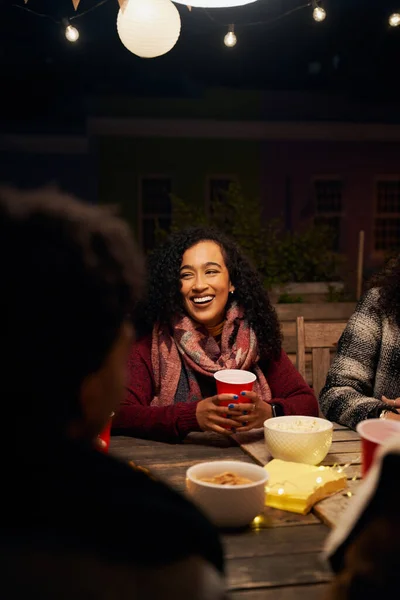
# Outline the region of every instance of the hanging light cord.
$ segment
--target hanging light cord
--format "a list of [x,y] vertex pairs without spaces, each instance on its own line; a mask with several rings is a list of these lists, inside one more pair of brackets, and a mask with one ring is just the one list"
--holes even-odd
[[[47,18],[51,20],[57,24],[61,24],[63,21],[63,19],[59,20],[55,19],[52,15],[37,12],[25,6],[13,3],[11,6],[30,13],[38,17]],[[68,17],[68,21],[76,20],[97,9],[109,1],[110,0],[101,0],[97,4],[86,10],[70,17]]]
[[[277,21],[298,11],[311,6],[312,2],[310,1],[302,5],[296,7],[281,14],[274,18],[268,19],[270,20],[252,22],[248,23],[240,23],[240,28],[267,25],[271,24]],[[205,7],[203,11],[212,22],[222,27],[227,27],[230,23],[222,23],[213,17]]]
[[109,1],[110,0],[102,0],[92,7],[80,13],[69,18],[70,21],[82,17],[91,12],[98,9],[100,7]]
[[39,17],[46,18],[47,18],[53,21],[54,23],[59,24],[62,22],[57,20],[52,16],[47,14],[37,12],[28,8],[28,7],[23,6],[16,4],[12,4],[11,6],[27,12]]
[[[258,26],[271,24],[280,20],[285,17],[310,6],[313,4],[313,0],[311,0],[306,3],[289,10],[282,14],[281,14],[274,18],[267,20],[240,24],[240,28]],[[30,13],[36,16],[49,19],[58,24],[62,23],[64,19],[58,20],[51,15],[37,12],[25,6],[13,3],[11,6]],[[110,0],[100,0],[97,4],[86,10],[70,17],[68,17],[68,21],[72,21],[82,17],[91,12],[97,9],[109,1]],[[214,18],[205,7],[203,11],[209,19],[212,22],[221,27],[225,27],[229,25],[229,23],[224,24]]]

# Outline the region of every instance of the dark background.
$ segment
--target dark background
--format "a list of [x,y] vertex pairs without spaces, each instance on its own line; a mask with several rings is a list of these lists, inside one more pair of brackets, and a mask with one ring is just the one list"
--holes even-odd
[[[14,2],[2,0],[0,24],[1,94],[3,108],[0,123],[3,131],[68,129],[76,132],[84,127],[88,97],[113,95],[197,97],[209,86],[229,86],[237,88],[262,89],[340,91],[360,100],[391,100],[399,98],[398,83],[400,67],[400,28],[389,28],[388,15],[397,9],[396,0],[326,0],[322,3],[328,13],[325,21],[317,24],[312,17],[312,7],[301,0],[260,0],[254,4],[236,9],[192,9],[176,4],[182,16],[182,35],[174,49],[163,57],[147,60],[138,58],[124,48],[116,32],[117,0],[109,0],[99,7],[72,22],[80,31],[79,42],[72,44],[65,40],[63,24],[52,21],[78,15],[98,4],[98,0],[81,0],[78,13],[74,12],[71,0],[29,0],[27,6],[20,0]],[[237,46],[230,50],[223,45],[223,37],[230,22],[235,22],[238,41]],[[19,7],[25,7],[49,15],[53,19],[37,16]]]

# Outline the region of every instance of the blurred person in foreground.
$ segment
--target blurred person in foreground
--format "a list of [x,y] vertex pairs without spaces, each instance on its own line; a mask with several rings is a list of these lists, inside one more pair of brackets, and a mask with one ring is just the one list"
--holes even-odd
[[322,390],[319,399],[321,410],[328,419],[353,428],[361,421],[371,418],[380,418],[400,420],[398,409],[400,405],[400,255],[387,264],[385,268],[372,279],[368,290],[358,303],[339,341],[336,356],[329,370],[325,386]]
[[204,516],[182,496],[140,471],[95,449],[97,436],[124,396],[127,359],[133,336],[133,327],[127,317],[137,300],[142,281],[142,262],[125,224],[109,212],[77,201],[53,190],[26,192],[3,188],[0,192],[0,246],[1,276],[0,311],[3,352],[1,375],[3,406],[2,449],[2,511],[0,533],[2,556],[3,590],[7,588],[7,599],[35,595],[42,598],[187,598],[221,598],[223,594],[223,556],[217,532]]
[[375,600],[379,598],[393,598],[398,597],[400,582],[398,567],[398,558],[400,554],[400,518],[397,496],[394,492],[398,475],[400,471],[400,441],[395,439],[378,451],[377,458],[364,481],[360,484],[346,511],[328,538],[324,551],[325,557],[329,562],[334,573],[333,581],[326,600]]
[[[129,359],[129,381],[125,398],[114,420],[114,427],[134,436],[179,443],[191,432],[209,431],[225,435],[261,428],[265,420],[279,415],[318,415],[318,404],[313,392],[295,368],[282,348],[280,327],[277,316],[259,275],[238,246],[218,230],[199,227],[175,232],[151,257],[144,315],[140,322],[142,337],[133,344]],[[257,376],[253,391],[242,392],[244,404],[234,404],[238,396],[217,393],[214,372],[225,369],[239,369],[251,371]],[[230,400],[228,408],[219,404]]]

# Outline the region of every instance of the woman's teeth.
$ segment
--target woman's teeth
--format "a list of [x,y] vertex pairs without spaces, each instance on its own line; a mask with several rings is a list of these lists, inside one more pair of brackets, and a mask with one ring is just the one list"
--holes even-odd
[[205,296],[207,297],[195,298],[192,299],[194,303],[199,304],[204,304],[209,302],[214,298],[211,296]]

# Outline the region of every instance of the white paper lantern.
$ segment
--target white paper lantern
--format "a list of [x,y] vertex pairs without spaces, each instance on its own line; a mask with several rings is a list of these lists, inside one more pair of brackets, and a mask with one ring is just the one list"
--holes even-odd
[[119,11],[117,19],[117,30],[122,43],[132,53],[143,58],[153,58],[169,52],[175,45],[180,35],[181,23],[179,12],[171,0],[128,0]]
[[191,7],[212,8],[219,8],[234,7],[241,6],[256,2],[258,0],[189,0],[175,0],[173,1],[179,4],[190,5]]

